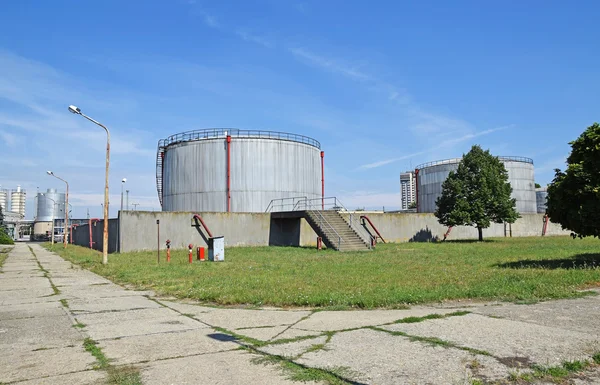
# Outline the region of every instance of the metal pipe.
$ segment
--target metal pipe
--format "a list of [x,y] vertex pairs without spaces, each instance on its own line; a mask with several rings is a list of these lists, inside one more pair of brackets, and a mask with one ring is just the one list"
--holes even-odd
[[324,201],[325,193],[324,195],[325,190],[324,179],[324,151],[322,151],[320,152],[321,162],[321,167],[322,179],[321,177],[322,187],[322,210],[324,210]]
[[100,220],[97,218],[90,218],[88,219],[89,235],[89,248],[92,249],[93,249],[93,245],[92,230],[92,222],[96,222]]
[[226,139],[227,145],[227,212],[231,212],[231,136],[229,135],[228,134]]
[[419,211],[419,197],[418,190],[419,182],[418,178],[419,170],[417,167],[415,170],[415,191],[416,209],[417,214]]
[[363,219],[367,221],[371,226],[382,241],[383,243],[387,243],[386,242],[383,238],[378,230],[369,218],[365,215],[361,215],[360,218],[362,221]]
[[193,217],[194,219],[198,219],[206,231],[210,238],[211,237],[212,239],[213,235],[212,234],[199,214],[194,214]]
[[157,263],[160,263],[160,220],[157,219],[156,221],[157,227]]

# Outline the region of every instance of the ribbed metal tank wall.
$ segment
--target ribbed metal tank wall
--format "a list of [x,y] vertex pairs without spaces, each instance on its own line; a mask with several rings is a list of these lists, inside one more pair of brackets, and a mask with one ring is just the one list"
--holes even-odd
[[[508,173],[508,180],[513,190],[511,197],[516,199],[516,208],[519,213],[537,213],[533,162],[529,158],[511,157],[499,157],[503,163]],[[451,171],[456,171],[461,158],[456,158],[447,160],[428,163],[417,167],[418,171],[417,183],[418,195],[418,212],[431,213],[437,209],[436,200],[441,195],[443,183]]]
[[[231,212],[264,212],[272,199],[305,196],[312,199],[321,197],[321,166],[320,149],[317,142],[309,138],[286,134],[279,138],[273,133],[258,136],[249,131],[236,130],[228,132],[232,135],[230,145],[230,186]],[[227,146],[226,131],[219,131],[212,135],[193,135],[191,140],[184,138],[164,146],[164,157],[162,161],[162,211],[227,212]]]
[[547,198],[548,194],[547,192],[547,188],[538,188],[535,193],[536,195],[537,213],[543,214],[546,213],[547,207]]
[[[53,218],[56,219],[64,219],[65,213],[64,214],[65,193],[58,193],[56,189],[49,189],[44,193],[38,193],[37,198],[37,209],[36,222],[51,222]],[[55,207],[54,204],[53,199],[56,203]]]

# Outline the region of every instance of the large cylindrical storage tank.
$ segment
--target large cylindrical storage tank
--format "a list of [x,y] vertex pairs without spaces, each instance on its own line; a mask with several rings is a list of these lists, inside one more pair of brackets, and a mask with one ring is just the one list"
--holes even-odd
[[270,131],[254,131],[231,129],[207,129],[178,134],[160,141],[157,159],[157,186],[162,205],[163,211],[236,212],[264,212],[273,199],[296,197],[321,198],[321,157],[320,142],[304,136]]
[[65,197],[65,193],[60,193],[55,189],[47,189],[47,192],[37,194],[37,205],[36,222],[50,222],[54,219],[64,219],[65,215],[64,211]]
[[542,188],[537,188],[535,194],[536,194],[537,212],[538,213],[545,214],[547,209],[547,198],[548,194],[546,186]]
[[[432,213],[437,209],[436,202],[437,198],[441,196],[443,183],[451,171],[457,171],[461,158],[451,159],[431,162],[417,166],[417,196],[418,212],[428,213]],[[508,173],[508,180],[513,190],[511,196],[516,199],[516,208],[519,213],[537,213],[533,162],[530,158],[501,156],[499,158],[504,165]]]

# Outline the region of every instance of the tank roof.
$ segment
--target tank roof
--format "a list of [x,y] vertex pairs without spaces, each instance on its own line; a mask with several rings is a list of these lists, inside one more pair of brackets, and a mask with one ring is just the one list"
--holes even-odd
[[[416,169],[421,169],[441,165],[448,164],[452,164],[459,163],[463,158],[452,158],[448,159],[424,163],[417,166],[416,165]],[[533,165],[533,161],[531,158],[516,156],[498,156],[497,158],[502,161],[507,162],[511,161],[514,162],[521,162],[531,164]]]
[[187,131],[172,135],[164,139],[159,140],[158,147],[163,148],[176,143],[203,140],[207,139],[224,138],[228,136],[240,138],[254,138],[273,139],[289,141],[301,143],[313,146],[320,149],[320,142],[312,138],[306,136],[295,134],[282,132],[258,130],[243,130],[232,128],[209,128],[205,129]]

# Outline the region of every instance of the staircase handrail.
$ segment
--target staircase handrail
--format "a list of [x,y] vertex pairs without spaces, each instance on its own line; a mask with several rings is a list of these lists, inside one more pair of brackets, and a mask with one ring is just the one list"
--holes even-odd
[[323,226],[323,222],[327,224],[328,228],[330,229],[337,235],[338,239],[338,250],[340,249],[341,245],[342,242],[345,241],[339,234],[335,229],[327,220],[322,214],[321,211],[317,210],[309,210],[312,216],[313,215],[317,214],[320,218],[320,224],[321,228],[325,228]]

